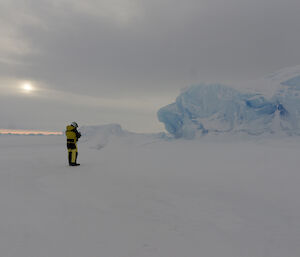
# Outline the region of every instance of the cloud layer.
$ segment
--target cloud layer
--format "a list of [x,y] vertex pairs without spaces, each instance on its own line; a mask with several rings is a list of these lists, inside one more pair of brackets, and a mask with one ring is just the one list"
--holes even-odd
[[295,0],[200,0],[175,1],[167,0],[162,1],[130,0],[45,0],[33,1],[2,0],[0,4],[0,28],[2,35],[0,39],[0,79],[31,80],[49,89],[67,93],[106,98],[138,98],[142,99],[175,96],[180,88],[196,83],[208,81],[234,83],[258,77],[266,73],[280,68],[299,64],[300,22],[300,2]]

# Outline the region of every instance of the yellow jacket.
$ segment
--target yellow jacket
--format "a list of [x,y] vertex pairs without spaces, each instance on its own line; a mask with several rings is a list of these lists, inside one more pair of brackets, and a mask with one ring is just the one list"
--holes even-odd
[[78,132],[76,128],[74,126],[70,125],[69,124],[66,128],[66,132],[65,133],[67,138],[67,142],[72,143],[76,143],[81,136],[80,132]]

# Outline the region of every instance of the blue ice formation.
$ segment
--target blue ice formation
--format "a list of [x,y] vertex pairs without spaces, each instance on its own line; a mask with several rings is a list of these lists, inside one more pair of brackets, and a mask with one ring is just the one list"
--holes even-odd
[[278,88],[272,96],[268,97],[261,93],[254,92],[245,92],[222,85],[216,84],[212,84],[208,85],[204,84],[192,86],[183,91],[177,98],[175,102],[168,105],[160,109],[157,114],[159,121],[163,122],[167,131],[172,134],[177,138],[193,138],[198,134],[231,132],[229,133],[243,132],[253,135],[257,135],[265,133],[273,133],[283,131],[288,134],[300,134],[299,124],[300,116],[300,76],[297,76],[280,83]]

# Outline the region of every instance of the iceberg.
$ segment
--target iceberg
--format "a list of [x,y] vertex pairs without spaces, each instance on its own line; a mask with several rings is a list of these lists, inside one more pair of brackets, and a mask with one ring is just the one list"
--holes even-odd
[[[209,133],[236,133],[241,132],[253,135],[259,135],[265,133],[274,133],[283,132],[289,135],[300,135],[299,125],[300,115],[300,66],[283,70],[266,77],[263,79],[251,82],[252,89],[242,90],[219,84],[203,84],[191,86],[181,92],[175,102],[161,108],[157,114],[159,121],[164,123],[166,130],[177,138],[184,138],[191,139],[200,134],[201,135]],[[270,94],[270,87],[272,90]]]

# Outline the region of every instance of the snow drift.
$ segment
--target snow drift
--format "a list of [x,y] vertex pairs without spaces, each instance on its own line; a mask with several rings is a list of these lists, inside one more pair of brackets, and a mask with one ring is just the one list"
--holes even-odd
[[176,137],[193,138],[198,134],[233,132],[231,133],[243,132],[253,135],[257,135],[265,133],[283,132],[289,135],[299,135],[300,131],[299,127],[300,113],[300,65],[274,73],[262,79],[248,83],[248,89],[243,91],[217,84],[205,85],[207,84],[195,85],[190,87],[181,92],[174,103],[168,105],[162,108],[158,112],[158,117],[159,121],[163,122],[167,131]]
[[104,124],[106,125],[101,125],[83,126],[79,129],[82,134],[82,138],[79,141],[79,143],[88,143],[89,147],[99,150],[109,145],[127,146],[129,145],[133,146],[137,146],[151,143],[163,139],[168,139],[169,137],[164,133],[144,134],[131,132],[124,129],[118,124]]
[[114,139],[115,138],[119,138],[129,133],[125,131],[124,131],[121,126],[122,125],[116,124],[105,124],[107,125],[102,125],[84,126],[80,127],[80,133],[81,131],[83,137],[81,141],[89,141],[95,143],[91,146],[99,150],[107,145],[109,141]]

